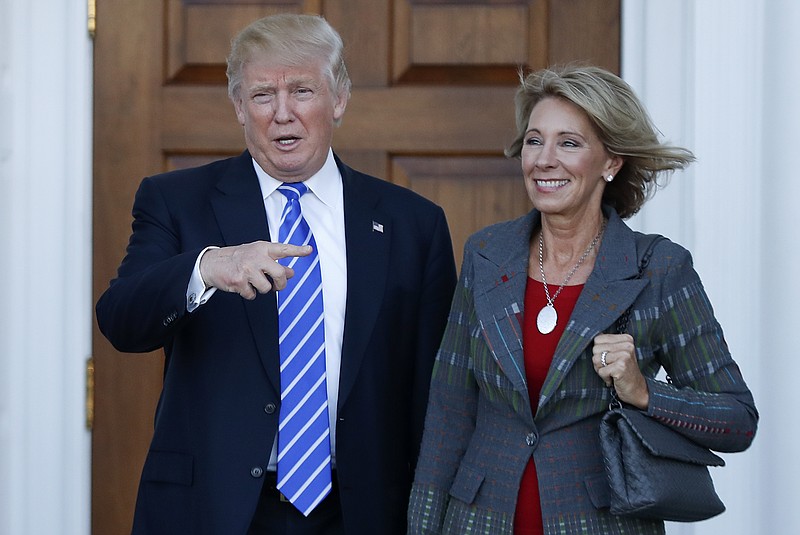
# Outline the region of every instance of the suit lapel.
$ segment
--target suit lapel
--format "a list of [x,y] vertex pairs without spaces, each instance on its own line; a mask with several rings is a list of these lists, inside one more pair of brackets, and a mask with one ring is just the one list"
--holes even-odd
[[[224,242],[224,246],[237,245],[262,240],[269,240],[269,233],[265,209],[261,191],[249,152],[245,151],[241,156],[230,160],[231,164],[218,182],[216,194],[210,199]],[[261,360],[267,374],[276,391],[280,392],[280,379],[278,349],[277,305],[274,291],[250,301],[242,300],[258,351]]]
[[371,336],[383,297],[389,268],[390,246],[394,229],[388,216],[378,208],[380,199],[369,183],[336,158],[343,180],[347,267],[347,294],[338,405],[343,405],[352,389],[365,354],[367,344]]

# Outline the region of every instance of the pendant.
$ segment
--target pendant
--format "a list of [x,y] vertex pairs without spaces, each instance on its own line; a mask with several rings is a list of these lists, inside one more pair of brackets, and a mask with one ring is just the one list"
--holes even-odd
[[537,328],[541,334],[547,334],[553,331],[557,323],[557,318],[558,320],[556,309],[550,304],[546,304],[539,312],[537,318]]

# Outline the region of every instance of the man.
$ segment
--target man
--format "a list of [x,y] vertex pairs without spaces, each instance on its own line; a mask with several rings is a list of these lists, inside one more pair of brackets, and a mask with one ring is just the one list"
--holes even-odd
[[331,152],[332,133],[344,114],[350,91],[340,37],[321,17],[305,15],[279,15],[255,21],[235,38],[228,61],[229,92],[248,147],[241,156],[144,179],[133,206],[133,232],[118,274],[97,304],[97,320],[103,334],[121,351],[141,352],[163,347],[166,355],[164,383],[138,494],[133,532],[152,534],[200,533],[381,534],[405,533],[406,508],[423,425],[431,369],[455,286],[455,265],[443,210],[412,192],[349,168]]

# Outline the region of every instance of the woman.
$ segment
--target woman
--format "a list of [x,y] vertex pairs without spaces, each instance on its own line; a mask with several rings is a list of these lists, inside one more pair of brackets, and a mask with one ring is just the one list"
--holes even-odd
[[[611,515],[598,429],[608,407],[612,382],[620,399],[712,450],[730,452],[746,450],[754,438],[758,417],[751,394],[731,356],[688,251],[666,239],[656,244],[645,275],[636,277],[646,238],[622,222],[637,212],[654,191],[658,175],[682,168],[695,159],[690,151],[660,143],[653,125],[631,88],[618,77],[597,67],[571,67],[536,72],[523,79],[516,98],[518,136],[506,154],[521,158],[524,182],[534,210],[520,219],[491,226],[471,236],[465,247],[461,276],[434,371],[422,445],[409,507],[409,534],[662,534],[664,523]],[[622,334],[616,331],[615,321],[630,307],[629,320]],[[655,377],[662,366],[673,380],[670,384]]]

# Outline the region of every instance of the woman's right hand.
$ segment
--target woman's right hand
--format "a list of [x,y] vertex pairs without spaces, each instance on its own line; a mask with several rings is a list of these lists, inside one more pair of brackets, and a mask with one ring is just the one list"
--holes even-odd
[[625,334],[602,334],[595,337],[594,341],[592,361],[596,372],[608,386],[613,385],[617,393],[617,397],[623,402],[643,410],[647,409],[649,402],[649,392],[646,380],[642,374],[635,356],[635,347],[632,335]]

